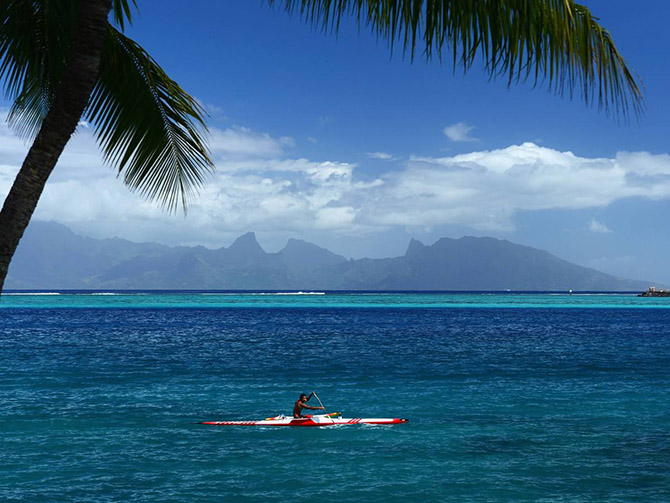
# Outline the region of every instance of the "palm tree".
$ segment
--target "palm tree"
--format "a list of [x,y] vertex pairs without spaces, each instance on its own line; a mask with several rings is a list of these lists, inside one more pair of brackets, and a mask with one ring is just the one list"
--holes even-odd
[[[187,204],[213,168],[204,137],[206,130],[201,107],[173,81],[139,45],[124,35],[124,24],[130,22],[135,0],[1,0],[0,5],[0,75],[6,95],[13,103],[7,120],[18,133],[34,141],[0,212],[0,292],[12,257],[37,204],[51,171],[82,117],[94,125],[96,137],[106,160],[115,167],[127,186],[172,211]],[[529,79],[562,94],[579,92],[587,104],[594,103],[617,116],[627,118],[631,106],[637,115],[642,103],[640,88],[609,34],[586,9],[570,0],[268,0],[316,27],[336,33],[342,20],[351,17],[369,28],[392,47],[398,44],[413,59],[419,50],[427,59],[448,57],[466,71],[480,58],[490,77],[504,76],[509,84]]]
[[[97,138],[105,159],[117,168],[126,185],[171,210],[186,202],[213,166],[203,137],[204,123],[202,108],[172,80],[142,48],[123,34],[124,22],[130,21],[130,0],[3,0],[0,4],[0,78],[4,81],[6,94],[14,101],[8,117],[9,124],[22,135],[35,138],[0,213],[0,291],[4,282],[10,261],[38,202],[46,182],[66,144],[83,116],[94,125]],[[107,21],[111,10],[116,28]]]

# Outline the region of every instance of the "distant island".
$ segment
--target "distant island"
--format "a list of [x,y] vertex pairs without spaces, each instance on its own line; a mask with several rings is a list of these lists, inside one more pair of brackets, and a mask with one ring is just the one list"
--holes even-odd
[[623,279],[565,261],[545,251],[493,238],[482,237],[442,238],[430,246],[412,238],[404,256],[382,259],[349,259],[306,241],[290,238],[285,247],[276,253],[265,253],[252,232],[243,235],[227,248],[209,249],[202,247],[171,247],[155,243],[136,243],[121,239],[94,239],[77,235],[65,226],[51,222],[33,222],[27,230],[9,270],[5,289],[116,289],[273,290],[333,290],[506,291],[645,291],[651,282]]

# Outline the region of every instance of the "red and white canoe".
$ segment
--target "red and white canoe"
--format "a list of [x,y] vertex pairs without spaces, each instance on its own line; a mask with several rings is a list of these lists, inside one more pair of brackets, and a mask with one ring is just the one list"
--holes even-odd
[[218,426],[282,426],[305,427],[316,427],[363,424],[382,425],[388,425],[405,423],[409,421],[408,419],[391,418],[344,418],[338,413],[331,413],[333,414],[309,415],[299,418],[289,417],[282,415],[262,420],[236,421],[203,421],[198,424]]

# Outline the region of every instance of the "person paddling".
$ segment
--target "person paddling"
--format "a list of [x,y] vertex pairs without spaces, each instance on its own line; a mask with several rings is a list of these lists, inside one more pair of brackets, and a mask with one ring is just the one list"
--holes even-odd
[[308,405],[306,402],[310,400],[315,394],[314,390],[309,396],[303,393],[295,403],[293,411],[293,417],[298,418],[303,417],[301,413],[303,409],[314,410],[325,410],[325,407],[321,406],[316,407]]

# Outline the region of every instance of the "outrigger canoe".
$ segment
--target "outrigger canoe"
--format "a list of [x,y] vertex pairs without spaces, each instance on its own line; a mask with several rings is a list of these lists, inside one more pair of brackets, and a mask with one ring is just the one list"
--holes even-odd
[[263,420],[233,421],[205,421],[198,423],[203,425],[224,426],[281,426],[304,427],[318,427],[344,425],[369,424],[376,425],[386,425],[408,423],[409,419],[389,418],[343,418],[340,413],[329,413],[331,414],[312,415],[308,415],[298,418],[288,417],[283,415],[267,418]]

